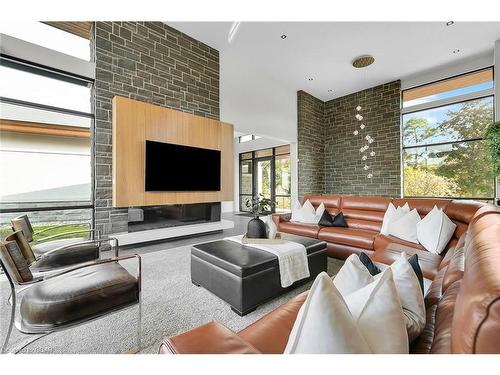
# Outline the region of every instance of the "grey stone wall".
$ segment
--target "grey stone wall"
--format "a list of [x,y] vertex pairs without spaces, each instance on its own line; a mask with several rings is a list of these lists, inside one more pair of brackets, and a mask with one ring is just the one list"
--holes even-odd
[[324,102],[303,91],[298,91],[297,95],[298,117],[298,190],[299,200],[302,201],[303,196],[309,194],[323,194],[325,190],[324,154],[325,138],[324,113]]
[[219,55],[218,51],[160,22],[96,22],[93,46],[95,51],[96,77],[94,97],[96,122],[94,139],[95,143],[95,226],[107,233],[127,231],[127,209],[112,209],[112,100],[115,95],[122,96],[219,120]]
[[[400,156],[400,81],[395,81],[326,102],[325,107],[325,194],[348,194],[362,196],[378,196],[399,197],[401,184],[400,175],[401,171]],[[366,178],[367,172],[362,169],[366,162],[361,160],[361,154],[359,150],[366,142],[364,138],[368,133],[375,141],[369,146],[376,154],[374,158],[369,158],[369,165],[373,175],[373,179]],[[355,118],[356,108],[359,104],[362,108],[363,123],[367,126],[364,130],[359,130],[359,123]],[[352,134],[355,128],[361,132],[357,137]]]
[[[382,196],[399,197],[401,182],[400,145],[400,81],[394,81],[339,98],[324,102],[302,91],[298,91],[298,107],[299,199],[305,194],[317,193],[322,194],[340,194],[364,196]],[[361,159],[362,155],[359,150],[366,142],[363,138],[368,134],[375,139],[370,148],[377,154],[368,163],[373,176],[372,180],[366,177],[367,172],[362,169],[365,164]],[[363,122],[367,127],[363,130],[359,130],[359,122],[354,118],[358,104],[362,107]],[[355,128],[361,132],[357,137],[352,134]]]

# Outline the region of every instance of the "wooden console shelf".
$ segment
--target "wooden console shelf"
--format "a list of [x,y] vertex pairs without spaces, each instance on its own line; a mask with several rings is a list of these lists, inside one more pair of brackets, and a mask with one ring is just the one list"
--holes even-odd
[[[233,125],[218,121],[122,97],[115,96],[113,100],[113,168],[112,172],[113,200],[113,207],[121,207],[178,204],[229,201],[233,199]],[[217,150],[221,150],[221,191],[179,192],[145,192],[145,140],[150,140]],[[181,159],[167,162],[182,163]]]

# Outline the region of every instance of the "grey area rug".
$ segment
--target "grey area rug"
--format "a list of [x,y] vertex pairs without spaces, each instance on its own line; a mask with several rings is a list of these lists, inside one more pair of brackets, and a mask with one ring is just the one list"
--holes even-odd
[[[142,279],[143,283],[142,296],[142,316],[141,353],[156,353],[163,338],[181,333],[211,321],[217,321],[236,331],[243,329],[292,297],[308,289],[312,283],[306,284],[261,306],[255,311],[243,317],[233,313],[227,304],[201,287],[195,287],[190,281],[190,246],[184,246],[142,255]],[[137,307],[130,308],[77,327],[51,334],[36,341],[23,350],[22,353],[90,353],[95,354],[124,353],[135,345],[136,335]],[[4,275],[0,275],[0,337],[2,344],[8,326],[10,307],[7,302],[9,291],[8,283]],[[21,348],[23,344],[37,336],[25,335],[20,333],[14,328],[9,348]],[[344,262],[329,258],[328,271],[330,275],[335,274]]]

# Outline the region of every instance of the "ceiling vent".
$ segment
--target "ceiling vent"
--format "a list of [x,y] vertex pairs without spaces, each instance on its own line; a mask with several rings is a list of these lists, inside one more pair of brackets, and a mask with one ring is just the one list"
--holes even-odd
[[358,68],[364,68],[372,64],[375,60],[373,56],[369,55],[363,55],[355,58],[352,62],[353,67]]

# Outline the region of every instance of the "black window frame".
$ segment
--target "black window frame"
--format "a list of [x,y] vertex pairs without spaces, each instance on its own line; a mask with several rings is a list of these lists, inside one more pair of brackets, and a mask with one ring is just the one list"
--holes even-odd
[[[262,149],[240,153],[238,158],[239,164],[239,212],[250,212],[250,210],[243,207],[242,197],[255,197],[257,193],[256,173],[255,172],[256,166],[258,161],[267,160],[271,160],[271,183],[272,187],[271,192],[271,199],[274,203],[277,197],[282,198],[291,197],[291,192],[290,195],[276,194],[276,176],[275,172],[276,168],[276,156],[287,155],[291,158],[291,153],[276,154],[276,149],[280,147],[287,146],[285,145],[275,147]],[[252,161],[252,194],[244,193],[242,191],[242,161]],[[256,154],[260,151],[272,149],[272,154],[269,156],[257,157]],[[244,159],[243,160],[242,155],[251,153],[252,157]],[[276,209],[273,206],[270,211],[264,213],[267,214],[275,213]]]
[[[405,146],[403,137],[404,129],[404,124],[403,117],[408,114],[420,112],[475,100],[487,98],[492,98],[493,104],[492,113],[495,120],[495,95],[494,90],[487,94],[481,91],[467,95],[466,99],[461,95],[448,98],[444,104],[439,101],[431,101],[422,105],[418,105],[407,107],[403,107],[403,92],[443,81],[486,70],[491,68],[493,76],[493,83],[495,79],[495,71],[494,66],[489,66],[466,72],[439,80],[407,88],[401,91],[401,114],[400,118],[401,148],[400,152],[401,166],[401,196],[405,198],[432,198],[443,199],[466,200],[475,200],[489,202],[496,202],[498,194],[496,178],[494,177],[492,181],[493,187],[493,197],[470,197],[448,196],[416,196],[404,194],[404,183],[405,175],[404,171],[405,163],[404,156],[405,150],[418,148],[447,145],[471,142],[484,141],[484,137],[449,141],[443,142],[437,142]],[[413,110],[412,107],[419,107]]]
[[32,212],[51,211],[70,210],[91,209],[91,224],[93,228],[95,224],[95,193],[94,164],[93,160],[95,152],[93,151],[95,142],[93,136],[95,133],[95,107],[92,93],[95,80],[35,63],[23,60],[10,56],[4,54],[0,54],[0,65],[38,75],[74,84],[85,86],[90,88],[91,96],[91,112],[84,112],[32,102],[6,97],[0,97],[0,102],[9,104],[65,114],[82,117],[86,117],[90,119],[90,126],[91,142],[90,146],[91,164],[91,173],[90,177],[91,185],[91,196],[88,204],[75,205],[73,204],[56,204],[59,202],[51,202],[52,205],[48,204],[43,206],[24,206],[16,208],[4,208],[0,206],[0,214],[5,213],[15,213]]

